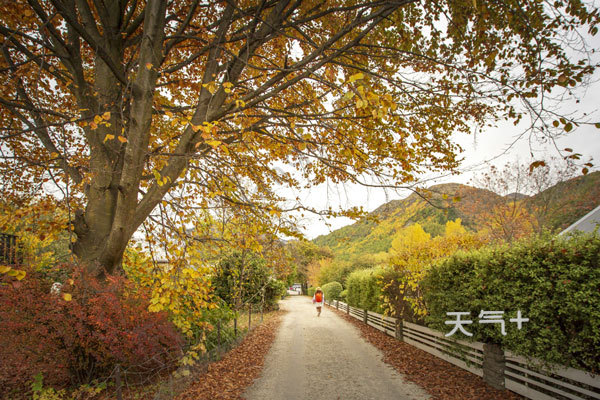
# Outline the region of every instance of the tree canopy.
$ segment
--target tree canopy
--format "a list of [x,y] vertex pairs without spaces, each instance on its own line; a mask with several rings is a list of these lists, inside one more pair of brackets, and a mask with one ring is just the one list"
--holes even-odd
[[266,0],[254,1],[19,0],[1,2],[0,106],[2,198],[16,203],[40,196],[52,183],[66,195],[74,235],[73,252],[101,275],[117,268],[132,234],[158,209],[179,225],[179,235],[187,235],[185,227],[208,210],[229,207],[256,220],[254,235],[293,233],[293,226],[282,220],[286,212],[306,208],[296,200],[285,202],[272,189],[279,185],[295,189],[328,181],[369,183],[366,176],[377,176],[382,187],[411,184],[423,170],[450,170],[458,166],[457,148],[450,135],[507,118],[516,121],[531,115],[531,127],[548,136],[571,130],[576,121],[556,115],[546,104],[557,88],[567,90],[586,81],[595,69],[583,40],[585,31],[596,35],[599,10],[578,0],[543,0],[351,1]]

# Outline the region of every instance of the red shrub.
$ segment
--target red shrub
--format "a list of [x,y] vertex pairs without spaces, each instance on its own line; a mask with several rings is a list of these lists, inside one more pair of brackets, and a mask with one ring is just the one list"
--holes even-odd
[[[142,374],[164,368],[179,356],[183,341],[164,313],[151,313],[147,311],[148,296],[123,277],[113,276],[102,282],[87,276],[80,267],[68,266],[70,279],[63,285],[61,295],[50,293],[51,283],[38,273],[29,270],[25,280],[17,281],[8,276],[0,277],[0,368],[0,393],[24,392],[35,374],[42,372],[45,384],[60,387],[88,382],[95,378],[107,376],[117,362],[128,371]],[[67,293],[72,296],[72,301],[66,301],[62,296]]]

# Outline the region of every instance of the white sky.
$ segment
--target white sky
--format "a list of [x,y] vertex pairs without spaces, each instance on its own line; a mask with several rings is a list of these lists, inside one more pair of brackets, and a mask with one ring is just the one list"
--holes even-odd
[[[514,161],[529,162],[551,156],[559,156],[553,144],[530,143],[527,136],[511,145],[526,125],[516,127],[509,121],[495,128],[480,132],[476,135],[455,135],[455,140],[465,151],[460,155],[464,159],[460,168],[462,172],[458,175],[450,176],[432,175],[428,177],[427,187],[436,184],[453,182],[467,184],[477,171],[487,170],[491,164],[498,166]],[[321,210],[330,206],[334,209],[361,206],[368,212],[391,200],[406,198],[410,191],[397,191],[368,188],[358,185],[348,184],[335,186],[323,184],[297,194],[303,203]],[[592,126],[581,126],[557,141],[557,147],[561,150],[568,147],[583,155],[582,160],[591,161],[596,165],[591,170],[598,170],[600,162],[600,130]],[[581,102],[575,106],[575,102],[561,104],[561,112],[568,113],[574,110],[580,113],[585,112],[589,115],[591,123],[600,121],[599,105],[600,101],[600,82],[595,82],[586,91],[579,94]],[[301,224],[301,231],[310,239],[330,232],[343,226],[356,222],[347,218],[337,218],[325,220],[317,216],[306,215]],[[600,80],[600,73],[595,77]],[[533,151],[534,158],[530,157]]]

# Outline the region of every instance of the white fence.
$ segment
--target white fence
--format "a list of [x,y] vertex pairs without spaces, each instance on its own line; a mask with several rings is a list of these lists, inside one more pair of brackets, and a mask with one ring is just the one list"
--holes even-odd
[[[550,371],[534,366],[541,363],[534,360],[529,361],[524,358],[505,351],[504,356],[504,387],[529,399],[562,399],[581,400],[600,399],[600,376],[591,374],[577,369],[557,366]],[[387,334],[454,364],[479,376],[484,376],[484,360],[486,356],[483,343],[448,339],[443,333],[412,323],[399,321],[395,318],[353,307],[343,302],[334,301],[326,301],[326,304],[350,315]]]

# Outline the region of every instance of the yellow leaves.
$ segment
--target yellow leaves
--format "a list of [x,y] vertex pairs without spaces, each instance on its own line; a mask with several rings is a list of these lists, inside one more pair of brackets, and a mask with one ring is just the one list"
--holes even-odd
[[21,280],[25,278],[26,274],[26,272],[22,270],[18,270],[16,273],[15,278],[20,281]]
[[237,108],[242,108],[246,106],[246,104],[243,100],[239,99],[236,99],[235,102]]
[[105,139],[104,137],[103,143],[105,143],[109,140],[112,140],[116,137],[112,134],[106,134]]
[[202,84],[202,87],[206,88],[211,94],[214,94],[216,92],[217,88],[217,87],[214,81],[204,84]]
[[206,140],[208,141],[204,142],[213,148],[217,148],[220,144],[221,146],[222,142],[217,140]]
[[110,119],[111,115],[111,112],[109,111],[102,113],[102,119],[106,121]]
[[25,278],[26,274],[26,272],[22,270],[14,269],[12,267],[4,265],[5,266],[0,266],[0,273],[9,275],[10,276],[15,278],[20,281],[21,280]]
[[354,81],[360,80],[364,78],[364,74],[361,72],[354,74],[350,76],[348,82],[351,83],[356,82]]
[[119,135],[117,138],[121,143],[126,143],[128,141],[127,138],[124,137]]
[[63,296],[62,296],[65,301],[67,301],[67,302],[72,300],[72,295],[68,293],[63,293]]
[[352,91],[347,91],[342,98],[342,100],[347,101],[351,100],[355,95],[356,94]]
[[230,82],[224,82],[223,85],[225,93],[231,93],[231,89],[233,86],[234,85]]
[[158,304],[152,304],[148,307],[148,311],[153,312],[159,312],[163,310],[163,309],[162,305]]
[[154,176],[156,181],[159,186],[162,186],[168,183],[172,182],[171,178],[167,176],[166,177],[162,177],[159,172],[155,169],[152,170],[153,176]]
[[153,64],[151,63],[146,63],[145,66],[147,70],[151,70],[153,68]]

